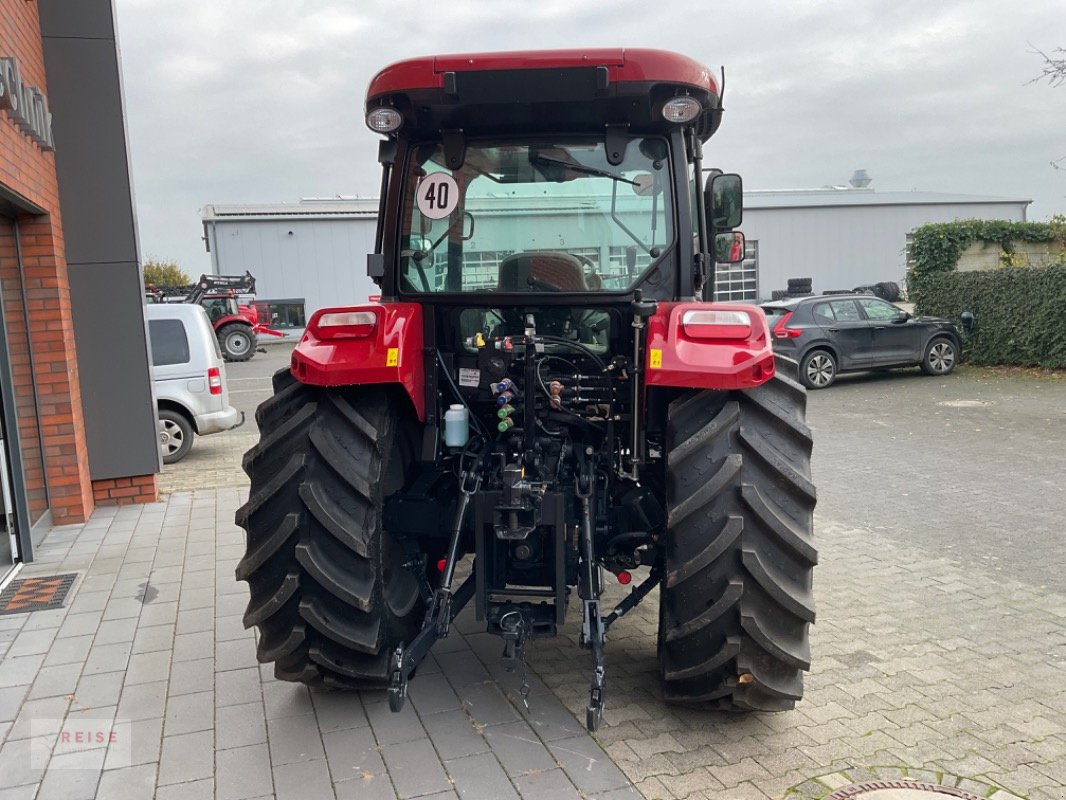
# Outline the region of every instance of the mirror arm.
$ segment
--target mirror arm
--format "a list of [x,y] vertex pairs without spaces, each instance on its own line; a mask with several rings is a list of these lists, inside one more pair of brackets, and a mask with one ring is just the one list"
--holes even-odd
[[703,155],[701,141],[691,126],[686,132],[689,143],[689,151],[694,171],[696,206],[695,213],[700,253],[693,260],[693,272],[692,281],[694,292],[713,300],[715,287],[715,279],[713,261],[708,254],[711,249],[707,224],[707,214],[705,194],[701,185]]

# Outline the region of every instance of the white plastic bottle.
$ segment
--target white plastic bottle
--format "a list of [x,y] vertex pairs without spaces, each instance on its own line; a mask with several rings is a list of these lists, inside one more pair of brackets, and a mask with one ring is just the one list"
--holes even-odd
[[469,437],[469,420],[467,408],[460,404],[452,404],[444,415],[444,437],[445,445],[449,447],[462,447],[466,445]]

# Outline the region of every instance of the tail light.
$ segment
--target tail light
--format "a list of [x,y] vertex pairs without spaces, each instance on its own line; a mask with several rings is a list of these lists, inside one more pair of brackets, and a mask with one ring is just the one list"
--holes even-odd
[[220,369],[216,367],[208,368],[208,375],[207,373],[209,390],[211,395],[222,395],[222,382]]
[[787,327],[787,323],[792,316],[794,312],[786,312],[775,325],[773,331],[774,338],[797,338],[802,335],[802,330],[790,328]]
[[377,314],[373,311],[337,311],[320,312],[317,317],[313,318],[310,325],[318,336],[324,339],[347,338],[365,338],[372,335],[377,323]]
[[712,339],[749,339],[752,333],[751,318],[747,312],[738,310],[714,309],[694,309],[683,312],[682,325],[686,335],[693,338]]

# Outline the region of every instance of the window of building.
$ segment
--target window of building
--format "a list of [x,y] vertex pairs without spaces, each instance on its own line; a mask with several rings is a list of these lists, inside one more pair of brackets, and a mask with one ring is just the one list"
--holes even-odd
[[758,300],[758,240],[747,240],[745,248],[745,256],[742,262],[734,264],[718,264],[716,268],[715,299],[724,302],[754,302]]

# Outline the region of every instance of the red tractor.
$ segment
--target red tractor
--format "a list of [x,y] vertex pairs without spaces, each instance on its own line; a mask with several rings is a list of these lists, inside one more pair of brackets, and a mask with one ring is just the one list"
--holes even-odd
[[243,275],[228,276],[203,274],[195,285],[168,287],[146,287],[146,297],[152,302],[181,302],[201,305],[207,312],[217,336],[223,357],[228,362],[248,360],[255,354],[258,335],[284,337],[284,333],[272,329],[264,322],[260,322],[258,309],[252,304],[240,304],[241,295],[255,296],[255,278],[247,272]]
[[[611,626],[656,588],[659,596],[658,661],[665,700],[714,708],[778,710],[795,706],[809,662],[808,629],[814,619],[811,448],[804,388],[777,370],[766,319],[757,306],[713,303],[715,266],[743,256],[741,179],[704,166],[704,144],[719,126],[723,110],[720,86],[706,67],[680,55],[649,49],[474,54],[420,58],[394,64],[373,77],[366,100],[367,124],[380,135],[381,197],[375,250],[367,270],[380,287],[380,301],[318,310],[257,416],[262,439],[244,458],[251,496],[235,517],[248,535],[236,576],[251,588],[244,624],[259,627],[258,654],[279,679],[362,690],[387,690],[392,709],[402,708],[415,668],[470,600],[488,631],[502,638],[504,662],[519,668],[529,640],[556,635],[572,603],[580,608],[582,644],[591,652],[593,673],[586,722],[594,730],[603,714],[607,677],[605,645]],[[603,607],[604,576],[626,583],[639,578],[616,609]]]

